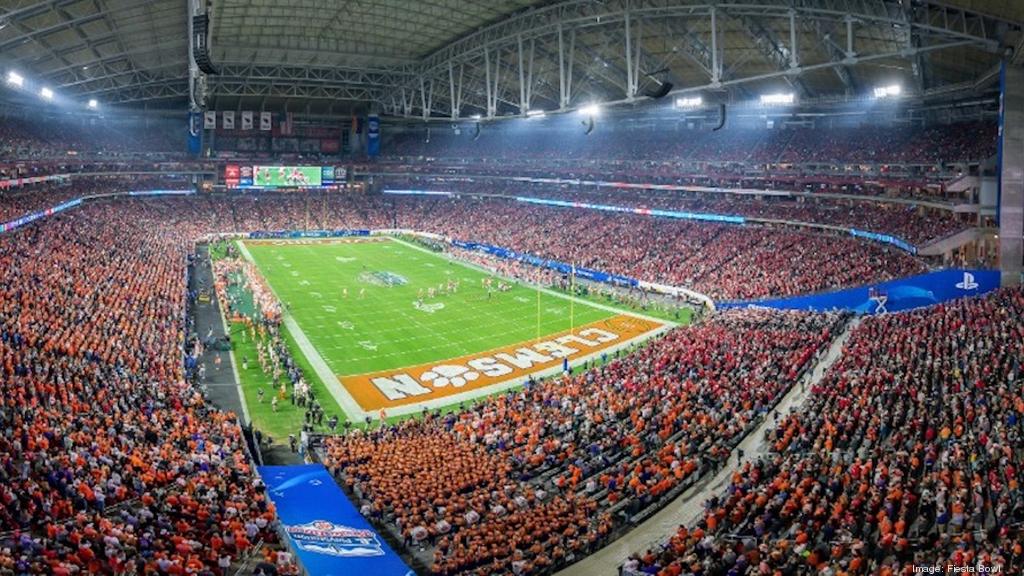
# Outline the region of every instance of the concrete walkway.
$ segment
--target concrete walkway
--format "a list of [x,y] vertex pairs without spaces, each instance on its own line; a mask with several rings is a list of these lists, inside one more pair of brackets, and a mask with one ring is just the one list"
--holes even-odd
[[[709,498],[723,492],[738,464],[734,455],[725,467],[712,477],[707,477],[679,495],[676,500],[627,534],[595,553],[557,573],[557,576],[576,576],[617,575],[619,568],[632,554],[644,551],[663,542],[671,536],[681,524],[692,525],[703,515],[703,504]],[[812,370],[784,396],[776,408],[781,416],[800,408],[813,385],[820,381],[826,372],[838,359],[851,332],[860,322],[860,318],[854,318],[833,342]],[[739,446],[745,454],[745,459],[755,459],[769,450],[769,446],[764,440],[766,431],[774,425],[773,418],[768,417],[745,437]]]
[[[201,383],[206,387],[208,400],[218,408],[239,414],[242,424],[249,425],[250,419],[247,408],[242,398],[237,371],[232,352],[225,350],[220,350],[208,346],[198,361],[205,366],[206,379]],[[209,253],[208,246],[203,245],[198,248],[198,254],[190,280],[190,289],[200,293],[202,297],[193,303],[191,313],[194,320],[194,331],[204,340],[209,336],[220,341],[228,334],[228,327],[224,320],[213,288],[214,280]],[[220,365],[216,364],[219,357]]]

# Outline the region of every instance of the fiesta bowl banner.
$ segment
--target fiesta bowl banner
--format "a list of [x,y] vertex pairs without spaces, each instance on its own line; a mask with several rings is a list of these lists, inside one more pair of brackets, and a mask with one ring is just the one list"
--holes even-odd
[[257,469],[276,508],[281,524],[307,573],[319,576],[379,575],[384,576],[414,576],[414,573],[371,527],[346,497],[324,466],[317,464],[298,466],[262,466]]
[[719,302],[715,305],[720,308],[753,307],[764,307],[815,311],[846,310],[861,314],[871,314],[902,311],[936,304],[964,297],[981,295],[1000,287],[1000,272],[995,270],[977,270],[949,269],[860,287],[804,296],[737,302]]

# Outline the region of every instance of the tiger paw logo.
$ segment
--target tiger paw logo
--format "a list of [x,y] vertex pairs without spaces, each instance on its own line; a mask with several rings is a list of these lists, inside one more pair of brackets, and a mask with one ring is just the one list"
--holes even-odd
[[446,387],[450,385],[457,388],[465,385],[479,378],[479,373],[464,366],[454,365],[441,365],[433,367],[430,371],[423,373],[420,379],[425,382],[430,383],[433,387],[438,388]]

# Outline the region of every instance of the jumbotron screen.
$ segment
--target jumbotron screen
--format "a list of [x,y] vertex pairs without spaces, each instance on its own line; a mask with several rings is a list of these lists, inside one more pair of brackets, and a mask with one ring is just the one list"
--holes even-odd
[[257,166],[253,166],[253,185],[257,187],[284,187],[307,186],[322,186],[322,167],[318,166]]

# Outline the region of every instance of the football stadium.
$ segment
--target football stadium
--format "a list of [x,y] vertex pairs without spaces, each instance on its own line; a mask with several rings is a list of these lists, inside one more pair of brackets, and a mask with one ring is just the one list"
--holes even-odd
[[994,0],[0,0],[0,576],[907,576],[1024,573],[1024,1]]

